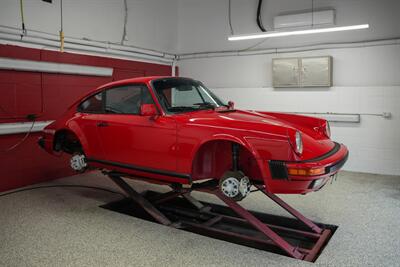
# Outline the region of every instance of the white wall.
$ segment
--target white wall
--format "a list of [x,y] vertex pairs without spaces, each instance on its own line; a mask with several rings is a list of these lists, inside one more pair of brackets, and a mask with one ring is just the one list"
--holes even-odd
[[[367,30],[334,33],[309,36],[296,36],[281,38],[271,38],[256,47],[261,48],[289,47],[323,43],[336,43],[383,39],[400,37],[399,17],[400,9],[400,1],[395,0],[314,0],[315,11],[322,8],[332,8],[336,10],[336,25],[345,25],[369,23],[371,27]],[[183,53],[189,53],[207,51],[236,50],[246,49],[260,42],[259,40],[252,40],[236,42],[231,42],[226,39],[230,34],[228,22],[228,0],[179,0],[179,45],[178,52]],[[231,0],[232,14],[232,23],[235,34],[239,34],[259,32],[256,22],[256,11],[258,0]],[[273,26],[273,17],[280,14],[292,13],[301,10],[311,10],[311,0],[264,0],[262,12],[263,24],[267,30],[271,30]]]
[[[127,32],[128,40],[125,44],[132,45],[144,48],[173,53],[176,51],[177,43],[177,0],[128,0],[128,15]],[[120,42],[123,34],[124,12],[124,0],[63,0],[64,31],[66,36],[114,42]],[[52,4],[46,3],[39,0],[24,0],[25,25],[28,29],[39,30],[49,33],[58,34],[60,27],[60,0],[53,0]],[[19,1],[15,0],[2,0],[0,3],[0,25],[4,26],[21,27]]]
[[[337,25],[344,25],[370,23],[371,29],[362,31],[269,39],[253,49],[290,48],[304,46],[304,52],[218,57],[207,55],[203,58],[183,60],[179,62],[181,75],[195,78],[201,80],[224,99],[235,101],[237,107],[245,109],[297,112],[330,112],[372,114],[386,112],[391,112],[394,117],[390,119],[369,115],[361,115],[361,123],[356,124],[346,123],[332,123],[333,139],[344,143],[350,147],[350,158],[344,169],[355,171],[399,175],[400,174],[400,41],[396,41],[389,45],[373,46],[365,41],[365,47],[307,50],[309,45],[389,39],[400,37],[399,19],[400,1],[388,0],[381,1],[365,0],[314,0],[316,7],[333,7],[337,12]],[[180,0],[179,5],[179,50],[184,53],[241,50],[260,42],[256,40],[241,42],[229,42],[226,37],[230,34],[227,18],[228,1],[197,0]],[[331,55],[333,59],[333,88],[315,88],[273,89],[271,78],[271,62],[274,57]],[[235,33],[249,33],[258,31],[255,21],[256,0],[243,1],[239,0],[232,0],[232,20]],[[310,0],[265,0],[263,11],[264,26],[271,29],[273,16],[286,12],[310,9]]]
[[[348,123],[332,123],[333,139],[344,143],[350,147],[350,158],[344,169],[348,170],[384,174],[400,175],[400,44],[395,45],[354,48],[334,49],[273,55],[238,56],[184,60],[179,62],[181,75],[201,80],[217,94],[226,100],[233,100],[238,108],[262,110],[296,112],[324,112],[359,113],[363,114],[389,112],[394,116],[390,119],[368,115],[362,115],[360,124]],[[317,55],[333,55],[333,88],[311,88],[275,89],[271,87],[271,62],[274,57],[313,56]]]

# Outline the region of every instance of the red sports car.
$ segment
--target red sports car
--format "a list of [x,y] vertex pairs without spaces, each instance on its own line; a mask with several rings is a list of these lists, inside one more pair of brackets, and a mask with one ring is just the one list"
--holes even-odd
[[48,153],[57,154],[64,152],[71,154],[71,167],[80,173],[89,167],[118,172],[134,177],[146,177],[156,181],[183,184],[191,184],[196,181],[208,179],[219,179],[219,189],[227,196],[235,200],[240,200],[249,194],[251,185],[264,184],[270,193],[290,193],[303,194],[320,189],[346,162],[348,155],[347,147],[331,140],[328,121],[318,118],[280,113],[240,110],[234,109],[232,101],[227,105],[200,82],[188,78],[168,77],[143,77],[109,83],[92,91],[71,106],[63,116],[45,128],[39,143]]

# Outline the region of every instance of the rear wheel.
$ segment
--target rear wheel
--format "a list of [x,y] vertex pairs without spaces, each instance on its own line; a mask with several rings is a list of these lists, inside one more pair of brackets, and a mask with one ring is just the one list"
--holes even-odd
[[70,166],[75,172],[81,173],[87,170],[88,166],[87,162],[86,157],[81,144],[79,140],[73,132],[67,131],[61,131],[56,133],[54,141],[54,150],[63,152],[67,153],[71,155],[70,162]]
[[70,161],[70,167],[75,171],[81,173],[83,173],[88,167],[85,155],[81,152],[76,152],[74,153],[73,153],[71,158]]
[[236,201],[239,201],[245,198],[250,192],[251,183],[248,177],[244,175],[244,173],[240,171],[227,171],[221,178],[219,183],[219,187],[222,193],[226,196]]

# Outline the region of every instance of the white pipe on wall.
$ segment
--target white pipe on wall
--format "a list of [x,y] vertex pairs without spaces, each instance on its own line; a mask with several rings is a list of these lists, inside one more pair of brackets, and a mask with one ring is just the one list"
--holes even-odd
[[286,48],[275,48],[258,50],[242,51],[238,50],[238,51],[203,52],[195,53],[191,53],[181,54],[178,56],[178,60],[183,60],[203,58],[225,57],[236,56],[248,56],[257,55],[274,54],[285,53],[302,52],[316,50],[318,50],[344,48],[370,47],[373,46],[396,45],[400,45],[400,38],[393,39],[381,40],[360,42],[342,43],[336,43],[315,45],[311,45],[298,47]]
[[[69,37],[65,37],[64,41],[65,41],[64,47],[68,49],[85,51],[124,56],[132,58],[137,58],[171,64],[175,55],[162,52],[134,47],[115,44],[104,42],[80,39]],[[58,35],[28,30],[27,29],[28,35],[22,35],[20,29],[17,29],[8,27],[0,26],[0,39],[24,43],[28,43],[38,45],[44,45],[54,47],[59,47],[60,44]]]
[[321,118],[326,120],[330,122],[337,122],[356,123],[360,123],[361,119],[361,115],[359,114],[354,114],[334,113],[326,113],[298,112],[286,112],[289,113],[298,114],[315,117]]
[[172,63],[171,70],[171,76],[176,76],[176,71],[177,61],[175,58]]

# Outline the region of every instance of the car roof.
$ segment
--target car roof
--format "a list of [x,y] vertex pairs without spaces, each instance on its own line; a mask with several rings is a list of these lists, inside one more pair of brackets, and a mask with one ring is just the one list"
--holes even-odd
[[108,87],[110,87],[127,84],[134,83],[148,83],[151,81],[161,79],[170,79],[168,78],[175,79],[188,79],[192,80],[191,78],[172,76],[148,76],[146,77],[142,77],[130,78],[116,81],[110,82],[106,84],[102,85],[91,92],[97,91]]
[[165,78],[169,78],[173,76],[148,76],[146,77],[141,77],[131,78],[115,81],[105,84],[99,87],[98,88],[98,89],[112,86],[119,85],[127,84],[132,83],[147,83],[150,81],[157,79]]

